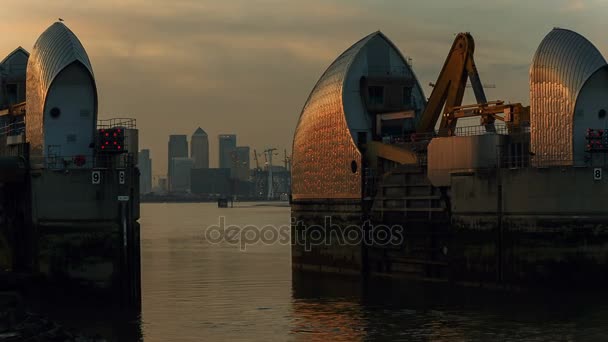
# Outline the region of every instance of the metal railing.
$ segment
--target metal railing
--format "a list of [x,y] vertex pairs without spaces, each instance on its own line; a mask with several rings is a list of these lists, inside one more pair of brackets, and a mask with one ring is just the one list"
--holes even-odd
[[104,169],[127,168],[135,166],[135,159],[133,153],[127,153],[123,154],[97,154],[96,156],[86,155],[74,155],[70,156],[60,155],[32,156],[30,158],[30,164],[33,169],[37,169],[44,168],[57,170],[80,169]]
[[539,168],[562,167],[575,167],[579,168],[590,167],[608,167],[608,153],[591,157],[587,155],[585,158],[578,160],[562,155],[529,155],[511,156],[501,155],[499,162],[499,168]]
[[25,122],[23,121],[17,121],[19,122],[14,122],[1,127],[0,128],[0,136],[12,136],[21,134],[25,132]]
[[25,131],[26,127],[24,122],[18,122],[7,125],[1,129],[0,130],[0,135],[9,136],[14,136],[18,135],[25,134]]
[[[486,167],[486,169],[507,168],[538,168],[561,167],[608,167],[608,153],[589,153],[583,158],[574,160],[572,155],[561,154],[547,155],[537,155],[529,152],[529,141],[524,136],[530,134],[530,126],[526,125],[518,126],[509,126],[502,124],[496,124],[493,130],[487,130],[485,126],[480,125],[457,127],[451,132],[450,136],[475,136],[489,134],[507,135],[516,139],[508,140],[506,145],[501,145],[498,152],[494,166]],[[381,139],[383,143],[398,145],[416,152],[419,166],[423,167],[427,165],[427,146],[433,138],[447,136],[444,131],[434,130],[433,132],[421,133],[412,133],[401,136],[385,136]]]
[[427,142],[436,137],[457,136],[475,136],[488,134],[511,135],[526,134],[530,133],[530,126],[524,126],[508,127],[505,125],[495,125],[493,129],[489,130],[484,126],[477,125],[473,126],[467,126],[457,127],[450,132],[445,129],[433,130],[435,131],[420,133],[414,132],[403,135],[387,135],[382,137],[383,143],[392,144],[406,144],[420,142]]
[[132,118],[112,118],[108,119],[98,120],[97,125],[97,129],[123,128],[128,129],[136,129],[136,119]]

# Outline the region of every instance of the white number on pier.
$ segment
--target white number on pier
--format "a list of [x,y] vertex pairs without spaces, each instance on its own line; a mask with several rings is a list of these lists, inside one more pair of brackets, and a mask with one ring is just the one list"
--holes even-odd
[[100,184],[101,182],[101,175],[100,171],[92,171],[92,184]]
[[125,184],[125,172],[124,170],[120,170],[118,174],[119,182],[119,184]]
[[602,178],[602,168],[594,168],[594,180],[601,180]]

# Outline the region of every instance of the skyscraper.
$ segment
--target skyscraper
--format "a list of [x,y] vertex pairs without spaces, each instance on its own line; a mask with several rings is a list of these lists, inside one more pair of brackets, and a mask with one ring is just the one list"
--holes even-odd
[[190,192],[191,184],[191,171],[193,167],[194,163],[192,159],[188,158],[177,157],[172,159],[172,169],[173,175],[170,186],[171,188],[171,192],[182,192],[180,193]]
[[219,168],[226,168],[231,169],[231,175],[234,176],[235,174],[233,156],[236,149],[236,135],[232,134],[221,134],[218,136],[219,144]]
[[173,170],[173,158],[188,158],[188,150],[187,135],[170,135],[168,145],[168,171],[167,175],[168,181],[169,191],[173,191],[172,187],[173,181],[172,182]]
[[235,174],[237,179],[245,181],[249,179],[250,173],[250,146],[237,146],[236,149],[236,167]]
[[140,171],[140,194],[146,194],[152,192],[152,162],[150,158],[150,153],[149,149],[143,149],[139,152],[138,161],[138,167]]
[[191,158],[194,162],[194,168],[209,168],[209,146],[208,135],[203,129],[199,127],[194,133],[191,138],[190,145],[191,154]]

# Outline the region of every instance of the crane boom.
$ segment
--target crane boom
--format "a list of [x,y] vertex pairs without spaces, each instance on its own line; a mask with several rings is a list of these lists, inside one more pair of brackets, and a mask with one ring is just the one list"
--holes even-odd
[[[475,45],[473,38],[470,33],[460,33],[456,37],[426,106],[425,110],[418,124],[417,132],[422,133],[427,133],[433,131],[443,108],[443,113],[440,124],[440,131],[451,131],[456,127],[457,119],[446,115],[451,108],[461,106],[468,78],[476,98],[478,104],[488,103],[479,76],[473,57]],[[493,118],[489,117],[486,124],[493,124]]]
[[258,156],[256,149],[253,150],[254,156],[254,158],[256,166],[256,170],[261,170],[260,167],[259,163]]

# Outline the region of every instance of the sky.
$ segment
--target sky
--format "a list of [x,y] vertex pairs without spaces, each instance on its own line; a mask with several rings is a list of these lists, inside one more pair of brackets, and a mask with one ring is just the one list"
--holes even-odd
[[6,55],[19,45],[30,51],[40,33],[60,17],[79,38],[87,51],[95,73],[99,99],[99,118],[132,117],[137,119],[140,148],[149,148],[152,154],[154,175],[166,174],[168,135],[173,134],[192,134],[199,125],[209,134],[211,167],[218,167],[217,134],[237,133],[237,144],[250,146],[260,151],[269,146],[290,152],[294,130],[303,105],[318,78],[337,56],[360,38],[380,29],[413,61],[413,68],[428,98],[431,90],[427,85],[436,79],[456,33],[471,32],[476,42],[475,60],[483,83],[496,84],[494,89],[486,89],[488,100],[499,99],[529,105],[528,69],[535,50],[545,35],[554,27],[570,28],[586,36],[607,57],[608,0],[423,0],[223,0],[219,1],[195,0],[3,0],[0,15],[0,55]]

